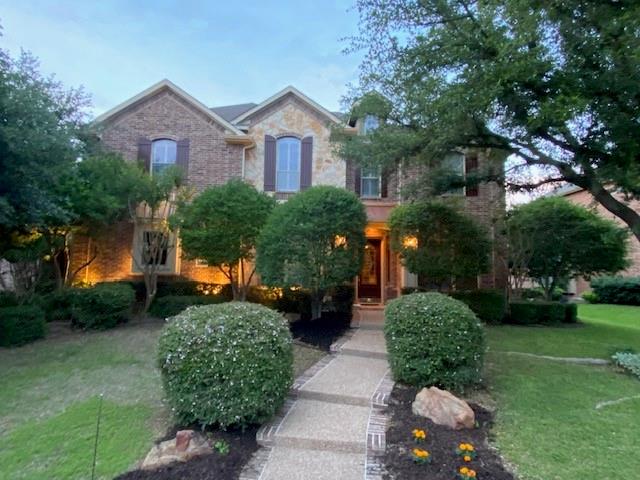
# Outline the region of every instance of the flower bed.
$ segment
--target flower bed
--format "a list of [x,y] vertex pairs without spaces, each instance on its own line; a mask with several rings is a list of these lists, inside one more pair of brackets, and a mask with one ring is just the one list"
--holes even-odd
[[514,480],[513,476],[504,467],[500,458],[495,451],[488,447],[487,440],[492,422],[492,416],[488,411],[476,405],[470,405],[474,411],[478,427],[471,430],[453,430],[447,427],[437,425],[426,418],[414,415],[410,409],[418,388],[396,384],[390,398],[389,412],[391,420],[386,436],[387,443],[384,461],[387,472],[386,478],[396,478],[406,480],[475,480]]

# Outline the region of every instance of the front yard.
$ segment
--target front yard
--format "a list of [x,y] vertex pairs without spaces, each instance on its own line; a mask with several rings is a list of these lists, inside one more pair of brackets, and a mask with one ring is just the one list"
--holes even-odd
[[[161,400],[163,395],[159,373],[155,366],[157,342],[162,321],[131,324],[104,332],[71,333],[65,328],[55,326],[60,332],[54,332],[45,340],[18,349],[0,349],[0,462],[3,478],[18,479],[52,479],[90,478],[99,394],[104,394],[96,478],[110,479],[128,469],[146,454],[155,439],[161,436],[171,425],[171,419]],[[321,351],[296,344],[294,348],[296,374],[302,372],[323,355]]]
[[567,480],[578,478],[610,479],[637,478],[640,470],[640,458],[637,454],[640,425],[640,381],[609,366],[589,366],[564,363],[506,352],[519,352],[562,357],[587,357],[607,359],[616,351],[628,348],[640,351],[640,308],[608,305],[580,305],[579,317],[585,324],[572,327],[524,327],[502,326],[488,328],[489,352],[487,359],[488,387],[498,406],[495,430],[495,443],[507,461],[513,465],[522,480]]

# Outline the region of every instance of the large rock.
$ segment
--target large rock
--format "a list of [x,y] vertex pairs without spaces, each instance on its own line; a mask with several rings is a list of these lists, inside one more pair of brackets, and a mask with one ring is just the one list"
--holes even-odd
[[176,462],[185,462],[197,456],[214,453],[206,438],[202,435],[190,430],[178,431],[175,439],[168,440],[155,445],[147,455],[142,465],[142,469],[152,469]]
[[423,388],[417,395],[412,405],[412,410],[414,414],[428,418],[438,425],[445,425],[456,430],[475,427],[475,416],[473,411],[466,402],[458,398],[446,390],[441,390],[436,387]]

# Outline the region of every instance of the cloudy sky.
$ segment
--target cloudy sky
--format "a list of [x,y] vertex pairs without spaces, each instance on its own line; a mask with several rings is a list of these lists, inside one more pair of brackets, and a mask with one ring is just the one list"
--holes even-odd
[[227,1],[109,0],[0,0],[1,47],[16,55],[22,48],[30,51],[40,59],[42,72],[53,73],[68,86],[83,85],[93,98],[93,114],[99,114],[164,78],[168,78],[204,103],[213,106],[263,100],[290,83],[329,109],[337,110],[348,83],[355,80],[360,56],[341,53],[346,43],[340,39],[356,33],[357,15],[351,8],[353,0],[266,0]]

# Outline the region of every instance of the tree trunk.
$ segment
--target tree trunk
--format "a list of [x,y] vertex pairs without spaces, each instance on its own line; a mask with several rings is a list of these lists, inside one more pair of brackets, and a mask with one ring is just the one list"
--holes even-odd
[[640,213],[637,212],[624,203],[618,200],[602,186],[599,184],[594,185],[592,184],[589,190],[597,201],[605,208],[628,225],[633,235],[640,241]]
[[321,318],[322,314],[322,306],[324,295],[324,291],[311,292],[311,320],[315,320]]
[[147,313],[157,293],[157,273],[145,273],[145,285],[146,295],[144,309],[144,313]]

